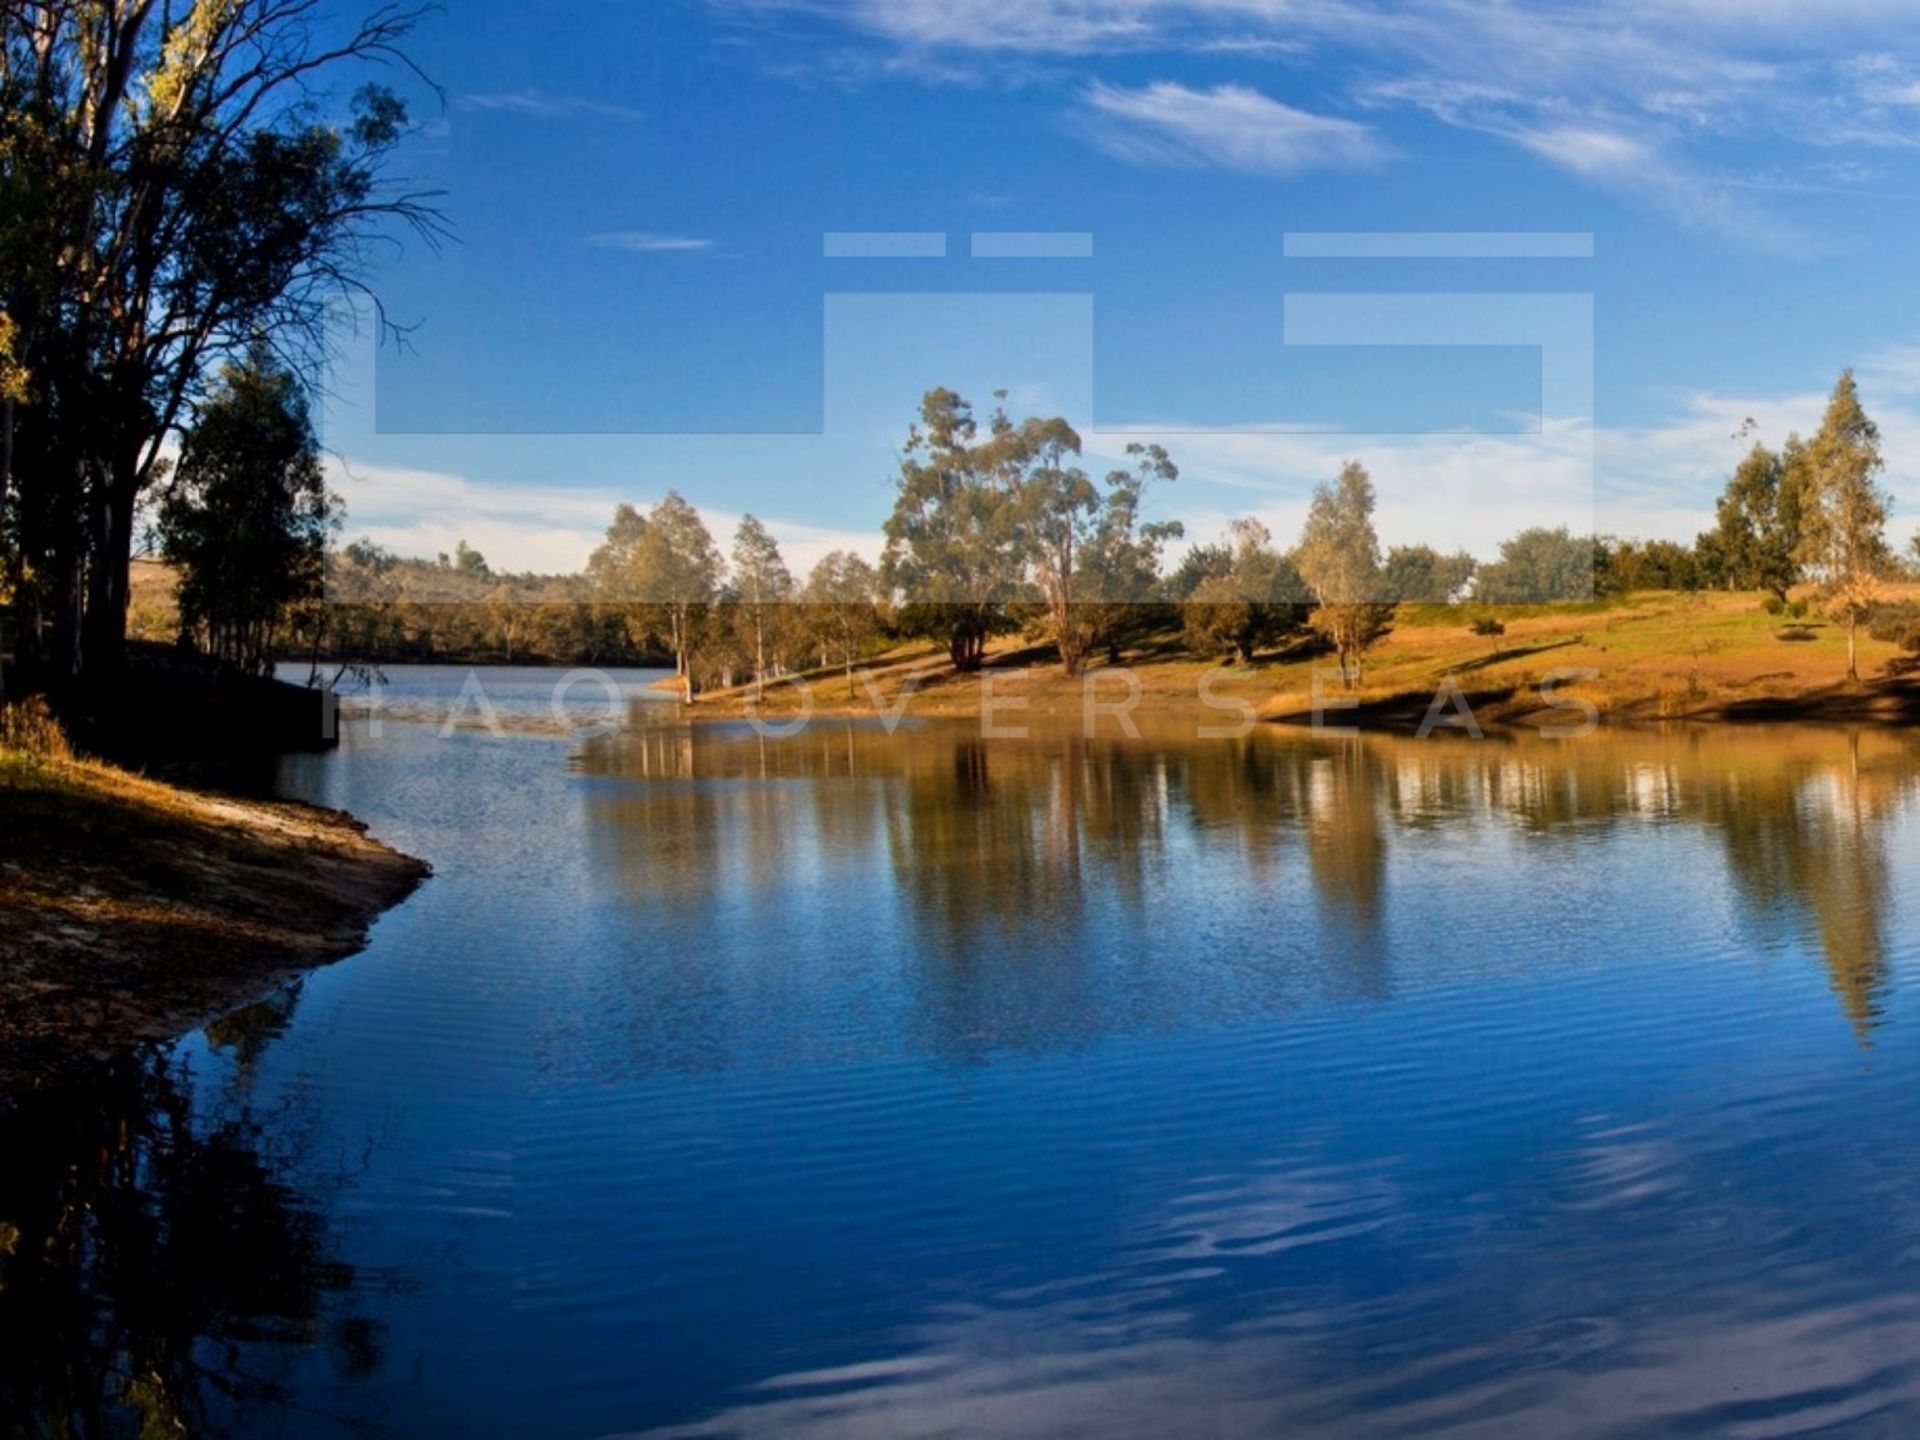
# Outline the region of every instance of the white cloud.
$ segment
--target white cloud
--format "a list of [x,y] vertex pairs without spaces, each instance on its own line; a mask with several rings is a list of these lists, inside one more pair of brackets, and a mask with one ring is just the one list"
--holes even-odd
[[574,117],[587,117],[632,122],[644,120],[644,112],[626,105],[578,96],[560,95],[536,89],[507,92],[467,92],[456,97],[455,105],[458,109],[486,113],[503,113],[538,119],[558,119]]
[[1561,126],[1542,130],[1514,132],[1514,138],[1525,147],[1565,168],[1586,176],[1615,180],[1641,173],[1656,158],[1647,143],[1632,137],[1588,126]]
[[614,231],[593,234],[586,237],[586,244],[594,248],[615,250],[632,253],[695,253],[711,251],[716,243],[710,238],[637,231]]
[[[399,554],[427,558],[453,550],[462,539],[482,553],[495,570],[566,574],[582,570],[619,503],[631,503],[645,510],[660,495],[591,487],[479,481],[447,472],[367,464],[335,457],[328,461],[329,483],[347,501],[346,537],[370,539]],[[873,532],[851,532],[766,516],[762,521],[780,544],[790,569],[801,578],[829,550],[849,549],[875,559],[881,543],[877,522]],[[725,551],[741,518],[737,512],[699,506],[702,518]]]
[[[1772,394],[1693,393],[1666,418],[1644,426],[1598,428],[1549,420],[1538,435],[1357,435],[1282,428],[1200,432],[1169,425],[1087,435],[1089,461],[1101,468],[1123,464],[1128,440],[1156,440],[1166,446],[1182,469],[1181,481],[1154,494],[1159,518],[1179,518],[1193,541],[1216,539],[1235,516],[1254,514],[1283,542],[1299,533],[1313,485],[1332,478],[1347,459],[1358,459],[1369,468],[1379,497],[1378,528],[1385,545],[1423,543],[1492,557],[1502,540],[1529,526],[1561,526],[1635,538],[1689,541],[1714,523],[1714,504],[1736,464],[1755,440],[1778,447],[1792,433],[1809,435],[1819,426],[1828,398],[1824,388]],[[1880,429],[1887,487],[1896,501],[1888,536],[1903,549],[1920,513],[1920,345],[1870,355],[1856,368],[1863,402]]]
[[1548,423],[1539,435],[1463,434],[1362,435],[1286,429],[1245,429],[1228,432],[1146,427],[1087,436],[1089,452],[1101,467],[1126,463],[1122,451],[1129,440],[1156,441],[1166,446],[1182,470],[1181,480],[1154,493],[1156,517],[1180,519],[1191,542],[1217,539],[1231,518],[1251,514],[1260,519],[1282,543],[1291,543],[1302,527],[1313,485],[1332,479],[1348,459],[1365,464],[1377,486],[1379,531],[1385,545],[1423,543],[1490,556],[1511,533],[1534,526],[1593,529],[1596,507],[1591,431],[1584,424]]
[[1199,91],[1171,82],[1158,82],[1139,89],[1123,89],[1096,82],[1084,91],[1086,129],[1096,144],[1123,159],[1143,163],[1212,163],[1233,169],[1274,174],[1291,174],[1314,168],[1345,168],[1376,163],[1386,152],[1367,126],[1348,120],[1303,112],[1246,87],[1227,85]]

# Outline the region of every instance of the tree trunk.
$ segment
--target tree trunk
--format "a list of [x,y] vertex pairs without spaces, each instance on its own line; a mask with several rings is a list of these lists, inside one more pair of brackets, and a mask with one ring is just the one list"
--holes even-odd
[[139,491],[139,456],[136,449],[112,455],[103,478],[105,492],[93,517],[94,524],[92,562],[89,568],[83,643],[83,661],[87,669],[98,674],[116,674],[124,667],[129,603],[133,520]]
[[1087,655],[1087,648],[1077,638],[1070,641],[1063,635],[1057,646],[1063,666],[1063,672],[1067,678],[1076,678],[1083,672]]
[[1858,683],[1856,630],[1858,619],[1857,614],[1850,610],[1848,616],[1848,660],[1847,677],[1850,682]]
[[950,636],[950,656],[955,669],[963,673],[970,673],[980,668],[984,658],[985,626],[977,616],[967,615],[956,621]]
[[[71,679],[79,676],[83,668],[86,577],[83,558],[85,545],[84,520],[77,516],[61,515],[54,520],[56,538],[53,545],[52,644],[49,659],[55,676]],[[86,493],[87,467],[82,459],[74,464],[75,483],[79,493]]]
[[56,674],[69,679],[81,674],[83,662],[84,584],[82,567],[77,553],[60,556],[55,599],[55,609],[51,658]]

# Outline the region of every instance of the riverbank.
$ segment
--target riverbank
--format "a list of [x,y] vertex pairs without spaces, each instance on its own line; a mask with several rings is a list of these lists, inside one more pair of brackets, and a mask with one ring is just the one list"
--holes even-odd
[[[1601,602],[1535,607],[1402,606],[1388,635],[1368,653],[1364,682],[1351,692],[1341,688],[1330,655],[1304,640],[1244,667],[1205,662],[1183,653],[1176,631],[1151,639],[1114,670],[1067,678],[1050,648],[1013,637],[996,642],[981,673],[957,675],[936,645],[906,646],[868,661],[850,686],[839,671],[822,670],[770,685],[756,700],[749,686],[707,693],[689,713],[720,719],[757,713],[771,721],[791,719],[810,702],[815,715],[993,716],[997,724],[1084,714],[1089,693],[1104,707],[1133,703],[1133,713],[1215,726],[1247,716],[1265,722],[1312,723],[1317,687],[1327,723],[1390,731],[1417,729],[1450,678],[1484,728],[1577,724],[1589,703],[1603,725],[1667,721],[1790,721],[1905,724],[1920,721],[1920,683],[1897,647],[1859,634],[1860,683],[1847,681],[1845,630],[1821,619],[1768,615],[1758,595],[1652,592]],[[1475,634],[1471,623],[1485,614],[1498,618],[1505,631],[1495,637]],[[1458,716],[1458,704],[1450,699],[1441,713]]]
[[60,755],[0,747],[0,982],[0,1100],[85,1061],[142,1042],[169,1039],[258,998],[296,975],[359,951],[373,919],[412,892],[430,868],[376,841],[351,816],[299,804],[237,799],[175,788],[109,767]]

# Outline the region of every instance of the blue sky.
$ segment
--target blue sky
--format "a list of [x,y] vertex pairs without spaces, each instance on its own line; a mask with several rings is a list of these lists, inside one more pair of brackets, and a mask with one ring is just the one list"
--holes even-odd
[[[918,394],[936,383],[1073,418],[1099,470],[1144,432],[1165,440],[1184,472],[1157,503],[1203,539],[1243,512],[1290,536],[1312,485],[1357,456],[1380,482],[1382,537],[1494,549],[1500,537],[1534,522],[1685,539],[1704,524],[1750,415],[1766,439],[1811,425],[1838,368],[1854,364],[1885,434],[1895,496],[1920,500],[1920,309],[1911,257],[1920,220],[1920,17],[1886,0],[1589,6],[1413,0],[684,0],[570,6],[485,1],[434,18],[416,48],[448,99],[428,106],[406,166],[445,185],[456,246],[409,253],[381,284],[392,312],[420,324],[409,352],[350,342],[327,427],[354,533],[425,554],[467,536],[500,565],[577,566],[616,500],[646,504],[676,486],[724,529],[745,509],[769,519],[800,566],[837,543],[875,549],[895,453]],[[1323,258],[1286,239],[1328,233],[1591,235],[1591,258]],[[835,259],[822,237],[847,231],[942,234],[944,258]],[[973,258],[971,235],[1038,231],[1090,238],[1076,258]]]

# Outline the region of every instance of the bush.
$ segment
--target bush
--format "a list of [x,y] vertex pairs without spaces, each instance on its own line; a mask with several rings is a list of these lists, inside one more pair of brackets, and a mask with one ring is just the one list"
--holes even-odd
[[1784,612],[1787,617],[1797,620],[1806,618],[1810,612],[1809,602],[1805,599],[1797,599],[1792,601],[1785,606]]
[[1762,603],[1762,609],[1765,614],[1776,617],[1781,615],[1787,609],[1787,602],[1776,596],[1768,595]]
[[0,702],[0,749],[16,751],[38,758],[66,760],[71,758],[72,753],[63,731],[42,698],[34,698],[18,702]]
[[1920,605],[1912,602],[1876,605],[1867,617],[1868,633],[1876,640],[1894,644],[1910,654],[1920,654]]
[[1506,634],[1506,627],[1499,619],[1489,616],[1476,619],[1471,626],[1472,634],[1483,637],[1498,637]]
[[1551,530],[1538,528],[1525,531],[1502,544],[1499,561],[1482,569],[1473,594],[1478,601],[1495,604],[1531,604],[1596,598],[1596,543],[1592,536],[1576,536],[1563,527]]

